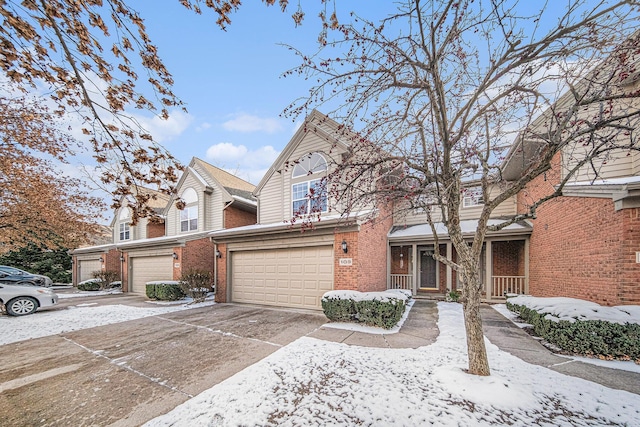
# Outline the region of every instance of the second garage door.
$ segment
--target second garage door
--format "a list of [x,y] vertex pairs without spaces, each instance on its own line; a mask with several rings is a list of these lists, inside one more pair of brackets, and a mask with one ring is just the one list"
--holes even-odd
[[240,251],[232,253],[232,268],[231,277],[232,301],[289,307],[321,309],[321,298],[324,293],[333,289],[333,246],[319,246],[317,247],[265,250]]
[[102,271],[102,262],[98,259],[96,260],[79,260],[79,281],[81,282],[93,278],[93,272]]
[[165,256],[130,257],[130,286],[129,291],[137,294],[146,295],[146,289],[145,284],[150,281],[167,280],[173,280],[173,259],[171,255]]

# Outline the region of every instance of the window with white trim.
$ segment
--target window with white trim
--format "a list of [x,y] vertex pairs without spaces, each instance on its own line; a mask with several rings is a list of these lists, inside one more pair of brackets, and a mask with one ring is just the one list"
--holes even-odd
[[128,207],[123,207],[120,211],[118,218],[118,236],[120,241],[130,240],[131,236],[131,228],[130,223],[131,213]]
[[484,204],[482,189],[479,186],[474,188],[463,189],[463,207],[465,208],[479,206]]
[[130,224],[128,223],[120,223],[119,226],[119,240],[122,241],[126,240],[130,240]]
[[292,216],[307,215],[328,212],[327,196],[325,174],[327,170],[327,162],[321,154],[317,153],[312,153],[299,160],[293,170],[292,177],[293,181],[292,186]]
[[185,206],[180,213],[180,232],[196,231],[198,228],[198,197],[196,191],[192,188],[187,188],[183,193],[181,197],[185,204]]

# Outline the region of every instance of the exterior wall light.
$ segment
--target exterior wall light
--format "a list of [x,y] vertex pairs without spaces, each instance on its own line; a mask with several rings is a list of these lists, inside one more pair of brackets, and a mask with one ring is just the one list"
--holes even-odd
[[104,263],[105,261],[104,257],[102,256],[101,255],[99,259],[101,263]]
[[344,253],[347,253],[348,252],[348,248],[346,240],[343,240],[341,244],[342,249]]
[[125,259],[123,255],[122,256],[121,254],[120,259],[121,262],[125,262]]
[[222,258],[222,252],[220,250],[216,250],[215,256],[217,257],[215,258]]
[[179,258],[177,253],[175,252],[174,251],[172,255],[173,259],[179,260],[177,259]]

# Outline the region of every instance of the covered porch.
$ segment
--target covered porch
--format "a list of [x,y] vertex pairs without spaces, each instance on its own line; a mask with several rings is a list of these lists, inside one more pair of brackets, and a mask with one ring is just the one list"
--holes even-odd
[[[394,227],[389,234],[388,258],[388,273],[387,288],[392,289],[406,289],[411,291],[414,296],[423,296],[443,299],[450,290],[462,290],[462,285],[456,272],[446,264],[436,261],[433,256],[435,248],[431,227],[426,224],[403,227]],[[529,237],[531,233],[531,224],[525,223],[512,225],[498,232],[488,234],[484,243],[479,268],[484,290],[483,300],[489,302],[504,301],[506,293],[528,294],[529,272]],[[455,262],[458,257],[447,234],[441,233],[438,227],[439,252],[447,258]],[[473,235],[475,221],[463,221],[465,234]]]

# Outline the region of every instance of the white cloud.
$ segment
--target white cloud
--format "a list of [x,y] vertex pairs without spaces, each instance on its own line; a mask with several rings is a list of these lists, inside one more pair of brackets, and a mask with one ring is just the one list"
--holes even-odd
[[228,142],[224,142],[210,146],[206,152],[206,159],[214,165],[223,169],[243,179],[255,184],[259,182],[280,153],[270,145],[260,147],[252,150],[243,145],[235,145]]
[[193,117],[186,113],[180,110],[174,110],[169,112],[169,118],[165,120],[157,116],[150,117],[134,116],[134,119],[148,132],[152,135],[155,141],[160,143],[172,140],[179,136],[189,127],[193,120]]
[[223,128],[228,131],[242,132],[245,133],[258,132],[275,133],[281,131],[283,127],[278,119],[270,118],[264,118],[244,113],[236,115],[234,118],[223,123]]
[[211,124],[207,122],[203,122],[198,126],[196,127],[196,131],[199,132],[209,129],[212,125]]

